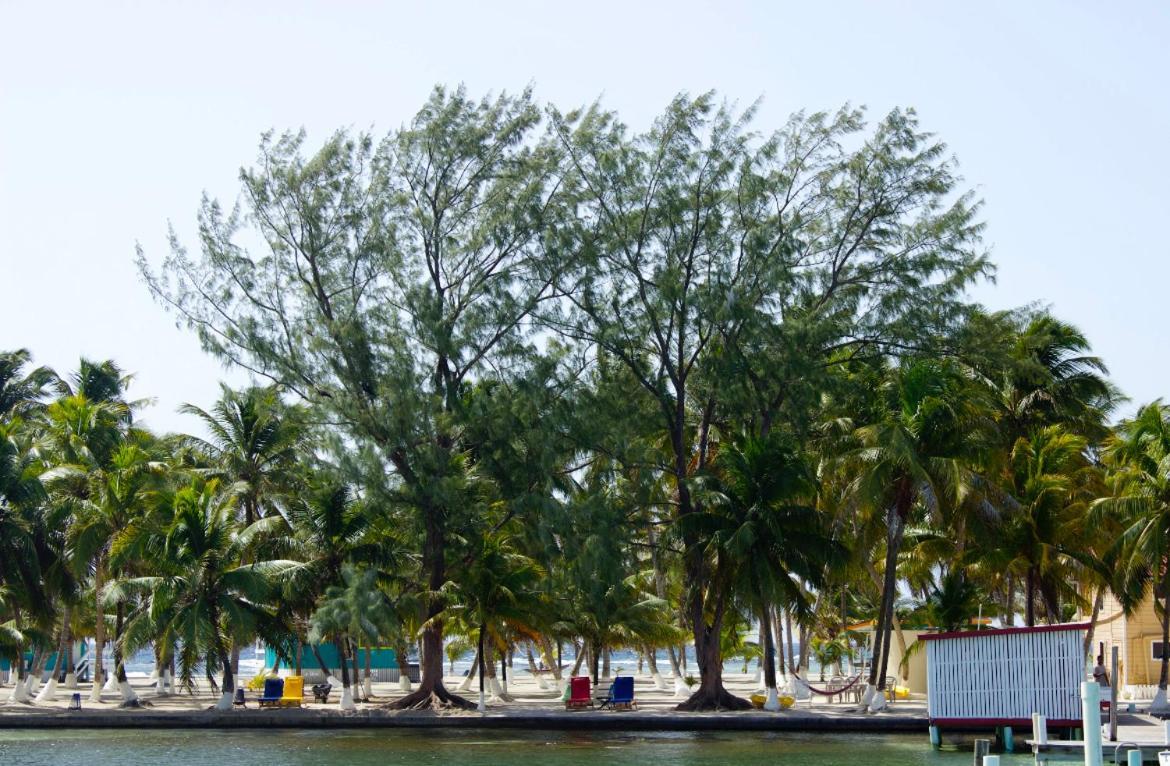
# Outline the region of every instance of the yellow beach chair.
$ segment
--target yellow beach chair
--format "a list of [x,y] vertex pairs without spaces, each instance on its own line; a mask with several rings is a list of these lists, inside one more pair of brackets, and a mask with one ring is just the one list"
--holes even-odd
[[284,691],[279,703],[281,707],[289,706],[294,707],[300,707],[303,701],[304,679],[300,676],[290,676],[284,679]]

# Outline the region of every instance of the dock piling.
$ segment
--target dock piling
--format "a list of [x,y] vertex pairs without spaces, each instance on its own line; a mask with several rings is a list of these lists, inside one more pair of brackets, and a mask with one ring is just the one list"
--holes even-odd
[[978,766],[985,765],[990,751],[990,740],[984,739],[975,739],[974,746],[973,762],[974,766]]
[[1100,710],[1099,685],[1094,681],[1081,683],[1082,717],[1082,723],[1084,735],[1084,766],[1102,766],[1102,735],[1100,719]]
[[1033,739],[1039,744],[1044,745],[1048,743],[1047,719],[1045,715],[1034,712],[1032,715],[1032,725]]

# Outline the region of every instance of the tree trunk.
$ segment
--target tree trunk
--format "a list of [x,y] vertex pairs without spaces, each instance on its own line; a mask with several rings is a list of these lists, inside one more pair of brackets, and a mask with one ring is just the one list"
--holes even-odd
[[[1170,702],[1167,695],[1167,687],[1170,680],[1170,553],[1163,562],[1162,585],[1162,644],[1163,648],[1158,689],[1148,711],[1151,714],[1164,717],[1170,714]],[[1155,599],[1157,594],[1151,594]]]
[[1026,574],[1025,591],[1025,623],[1027,627],[1035,627],[1035,567],[1031,564],[1027,570]]
[[876,699],[871,695],[871,709],[882,709],[885,704],[886,675],[888,670],[890,644],[893,632],[894,605],[896,598],[896,575],[897,559],[904,533],[906,514],[909,508],[909,500],[904,500],[904,507],[895,510],[889,521],[890,526],[887,541],[886,569],[884,579],[882,600],[883,604],[882,629],[875,639],[880,646],[880,664],[876,655],[871,671],[871,686],[876,692]]
[[552,669],[553,675],[559,685],[563,679],[563,675],[561,667],[561,660],[559,648],[556,657],[553,656],[551,642],[547,637],[542,635],[540,638],[541,660]]
[[92,702],[100,701],[105,677],[103,660],[105,637],[105,614],[101,594],[104,584],[104,555],[99,555],[95,568],[94,588],[95,592],[95,624],[93,653],[91,657],[92,692],[90,698]]
[[410,693],[412,688],[408,668],[408,652],[406,646],[404,645],[395,649],[396,653],[396,660],[399,670],[399,684],[400,688],[403,692]]
[[1090,618],[1089,627],[1086,633],[1082,649],[1082,655],[1089,661],[1093,643],[1095,636],[1095,631],[1100,611],[1103,606],[1103,602],[1105,594],[1105,587],[1103,584],[1098,590],[1094,600]]
[[775,649],[772,636],[770,611],[766,604],[761,606],[760,615],[761,634],[763,641],[763,679],[767,697],[764,708],[768,710],[775,711],[781,708],[778,698],[776,669],[775,664]]
[[781,647],[780,651],[774,651],[779,667],[780,674],[787,675],[784,658],[783,645],[783,632],[778,606],[775,610],[769,610],[773,613],[770,619],[774,624],[775,632],[775,644]]
[[339,707],[344,710],[350,710],[355,708],[350,680],[349,667],[347,661],[347,651],[346,640],[340,636],[334,636],[334,644],[338,652],[342,685],[341,696]]
[[[445,605],[439,597],[433,596],[428,600],[422,636],[422,654],[420,658],[421,681],[418,690],[392,703],[391,707],[395,709],[421,709],[454,707],[473,710],[473,705],[463,698],[448,691],[443,684],[443,623],[441,616]],[[446,581],[445,564],[445,531],[440,509],[426,508],[423,512],[426,531],[423,548],[423,568],[428,574],[428,586],[431,594],[438,594]]]
[[478,661],[479,691],[479,697],[477,709],[481,712],[486,712],[485,673],[485,652],[484,637],[486,626],[482,621],[479,626],[478,635],[478,649],[477,653]]
[[115,674],[122,697],[121,707],[139,707],[140,703],[136,693],[128,682],[125,670],[122,643],[122,636],[125,618],[125,602],[118,602],[116,609],[115,632],[114,640],[113,657],[115,665]]
[[321,670],[326,681],[327,681],[332,674],[330,669],[320,653],[318,645],[314,643],[310,643],[309,646],[311,651]]

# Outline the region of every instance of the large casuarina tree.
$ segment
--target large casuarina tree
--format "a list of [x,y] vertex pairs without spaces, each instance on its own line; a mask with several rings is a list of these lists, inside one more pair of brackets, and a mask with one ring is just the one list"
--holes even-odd
[[197,332],[205,348],[227,362],[272,381],[322,409],[343,430],[343,442],[376,452],[387,476],[414,510],[428,600],[424,624],[421,685],[399,706],[468,705],[445,690],[442,681],[443,586],[446,581],[451,520],[466,507],[449,489],[463,453],[461,392],[470,381],[508,375],[527,353],[532,311],[552,293],[553,271],[562,259],[546,252],[558,242],[552,222],[559,208],[559,164],[552,144],[535,136],[541,115],[529,93],[476,100],[439,88],[410,123],[376,143],[370,135],[335,134],[317,153],[306,156],[304,134],[265,135],[256,166],[241,171],[242,198],[230,211],[206,198],[199,212],[200,253],[192,256],[172,234],[172,251],[160,269],[153,269],[140,252],[141,271],[154,295]]
[[[712,430],[722,421],[750,420],[762,436],[779,417],[792,416],[792,398],[828,367],[863,352],[884,353],[907,346],[906,336],[927,337],[961,315],[963,288],[989,268],[980,249],[976,204],[961,192],[944,146],[919,129],[913,112],[893,111],[866,137],[862,112],[846,108],[835,114],[797,115],[774,135],[758,138],[750,132],[752,109],[739,116],[707,96],[677,98],[646,133],[636,134],[598,106],[554,117],[554,129],[570,170],[567,187],[574,196],[577,218],[560,236],[572,240],[573,267],[558,284],[566,309],[547,319],[559,330],[626,366],[655,403],[670,457],[665,473],[673,489],[673,520],[702,512],[691,482],[711,464]],[[729,599],[730,583],[713,575],[714,563],[686,524],[678,525],[685,548],[686,615],[693,633],[701,681],[682,710],[748,706],[723,688],[720,640]]]

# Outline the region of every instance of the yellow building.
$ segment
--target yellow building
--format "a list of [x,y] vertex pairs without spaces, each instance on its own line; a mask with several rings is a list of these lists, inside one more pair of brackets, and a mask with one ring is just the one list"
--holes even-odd
[[1161,625],[1155,611],[1153,597],[1148,597],[1137,611],[1127,617],[1113,594],[1106,594],[1095,628],[1090,662],[1095,663],[1096,657],[1103,649],[1105,667],[1109,668],[1112,646],[1119,648],[1119,685],[1121,699],[1148,699],[1153,697],[1159,679],[1162,655],[1166,649],[1163,645]]

